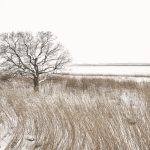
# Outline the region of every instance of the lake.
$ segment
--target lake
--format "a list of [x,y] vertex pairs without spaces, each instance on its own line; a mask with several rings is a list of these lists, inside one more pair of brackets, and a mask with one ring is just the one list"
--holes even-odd
[[69,66],[65,69],[64,73],[77,74],[93,74],[97,75],[95,74],[106,75],[140,75],[149,76],[150,74],[150,66]]

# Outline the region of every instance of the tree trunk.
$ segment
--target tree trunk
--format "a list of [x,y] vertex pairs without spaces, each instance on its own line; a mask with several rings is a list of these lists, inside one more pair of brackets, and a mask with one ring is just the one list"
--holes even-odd
[[34,91],[37,92],[39,91],[39,77],[38,76],[34,76],[33,83],[34,81]]

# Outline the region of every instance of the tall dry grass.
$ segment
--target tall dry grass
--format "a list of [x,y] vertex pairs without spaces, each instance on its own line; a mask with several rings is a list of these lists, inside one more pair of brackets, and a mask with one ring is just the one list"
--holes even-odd
[[110,79],[84,78],[79,79],[66,77],[55,77],[41,84],[41,90],[38,94],[32,91],[31,81],[23,79],[14,79],[10,82],[1,81],[0,88],[0,149],[13,150],[83,150],[136,150],[150,150],[150,85],[146,82],[139,83],[131,81],[118,81]]

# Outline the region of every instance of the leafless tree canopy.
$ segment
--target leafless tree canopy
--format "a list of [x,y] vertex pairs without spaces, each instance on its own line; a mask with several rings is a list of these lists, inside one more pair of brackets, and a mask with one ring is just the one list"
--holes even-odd
[[35,35],[35,37],[32,33],[24,32],[12,33],[14,32],[10,33],[4,33],[0,35],[0,41],[1,57],[3,61],[2,65],[3,67],[8,69],[15,74],[28,75],[33,78],[34,82],[38,82],[34,84],[36,85],[34,86],[38,86],[39,82],[39,76],[42,74],[53,73],[54,71],[62,69],[65,65],[67,63],[70,61],[68,54],[60,43],[55,43],[55,39],[51,32],[40,32]]

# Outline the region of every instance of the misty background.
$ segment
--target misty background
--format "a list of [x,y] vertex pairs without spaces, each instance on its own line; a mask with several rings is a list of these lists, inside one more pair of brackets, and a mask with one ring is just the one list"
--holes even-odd
[[113,0],[114,1],[108,0],[103,1],[101,0],[75,0],[77,1],[69,0],[12,0],[2,0],[0,3],[0,15],[1,21],[0,28],[0,32],[19,31],[30,31],[34,32],[41,31],[51,31],[57,36],[59,40],[71,54],[73,62],[71,63],[75,64],[90,63],[94,64],[101,63],[150,63],[149,53],[150,54],[150,0],[125,0],[127,1]]
[[[33,32],[44,31],[51,31],[70,53],[72,60],[72,64],[94,64],[112,63],[135,64],[141,64],[150,63],[150,0],[128,0],[124,1],[116,0],[110,1],[112,0],[75,0],[77,1],[69,0],[6,0],[2,0],[0,3],[0,15],[1,21],[0,28],[0,32],[25,31]],[[70,65],[66,72],[77,73],[122,74],[150,74],[150,67],[124,67],[93,67],[89,66],[84,67],[74,66]]]

